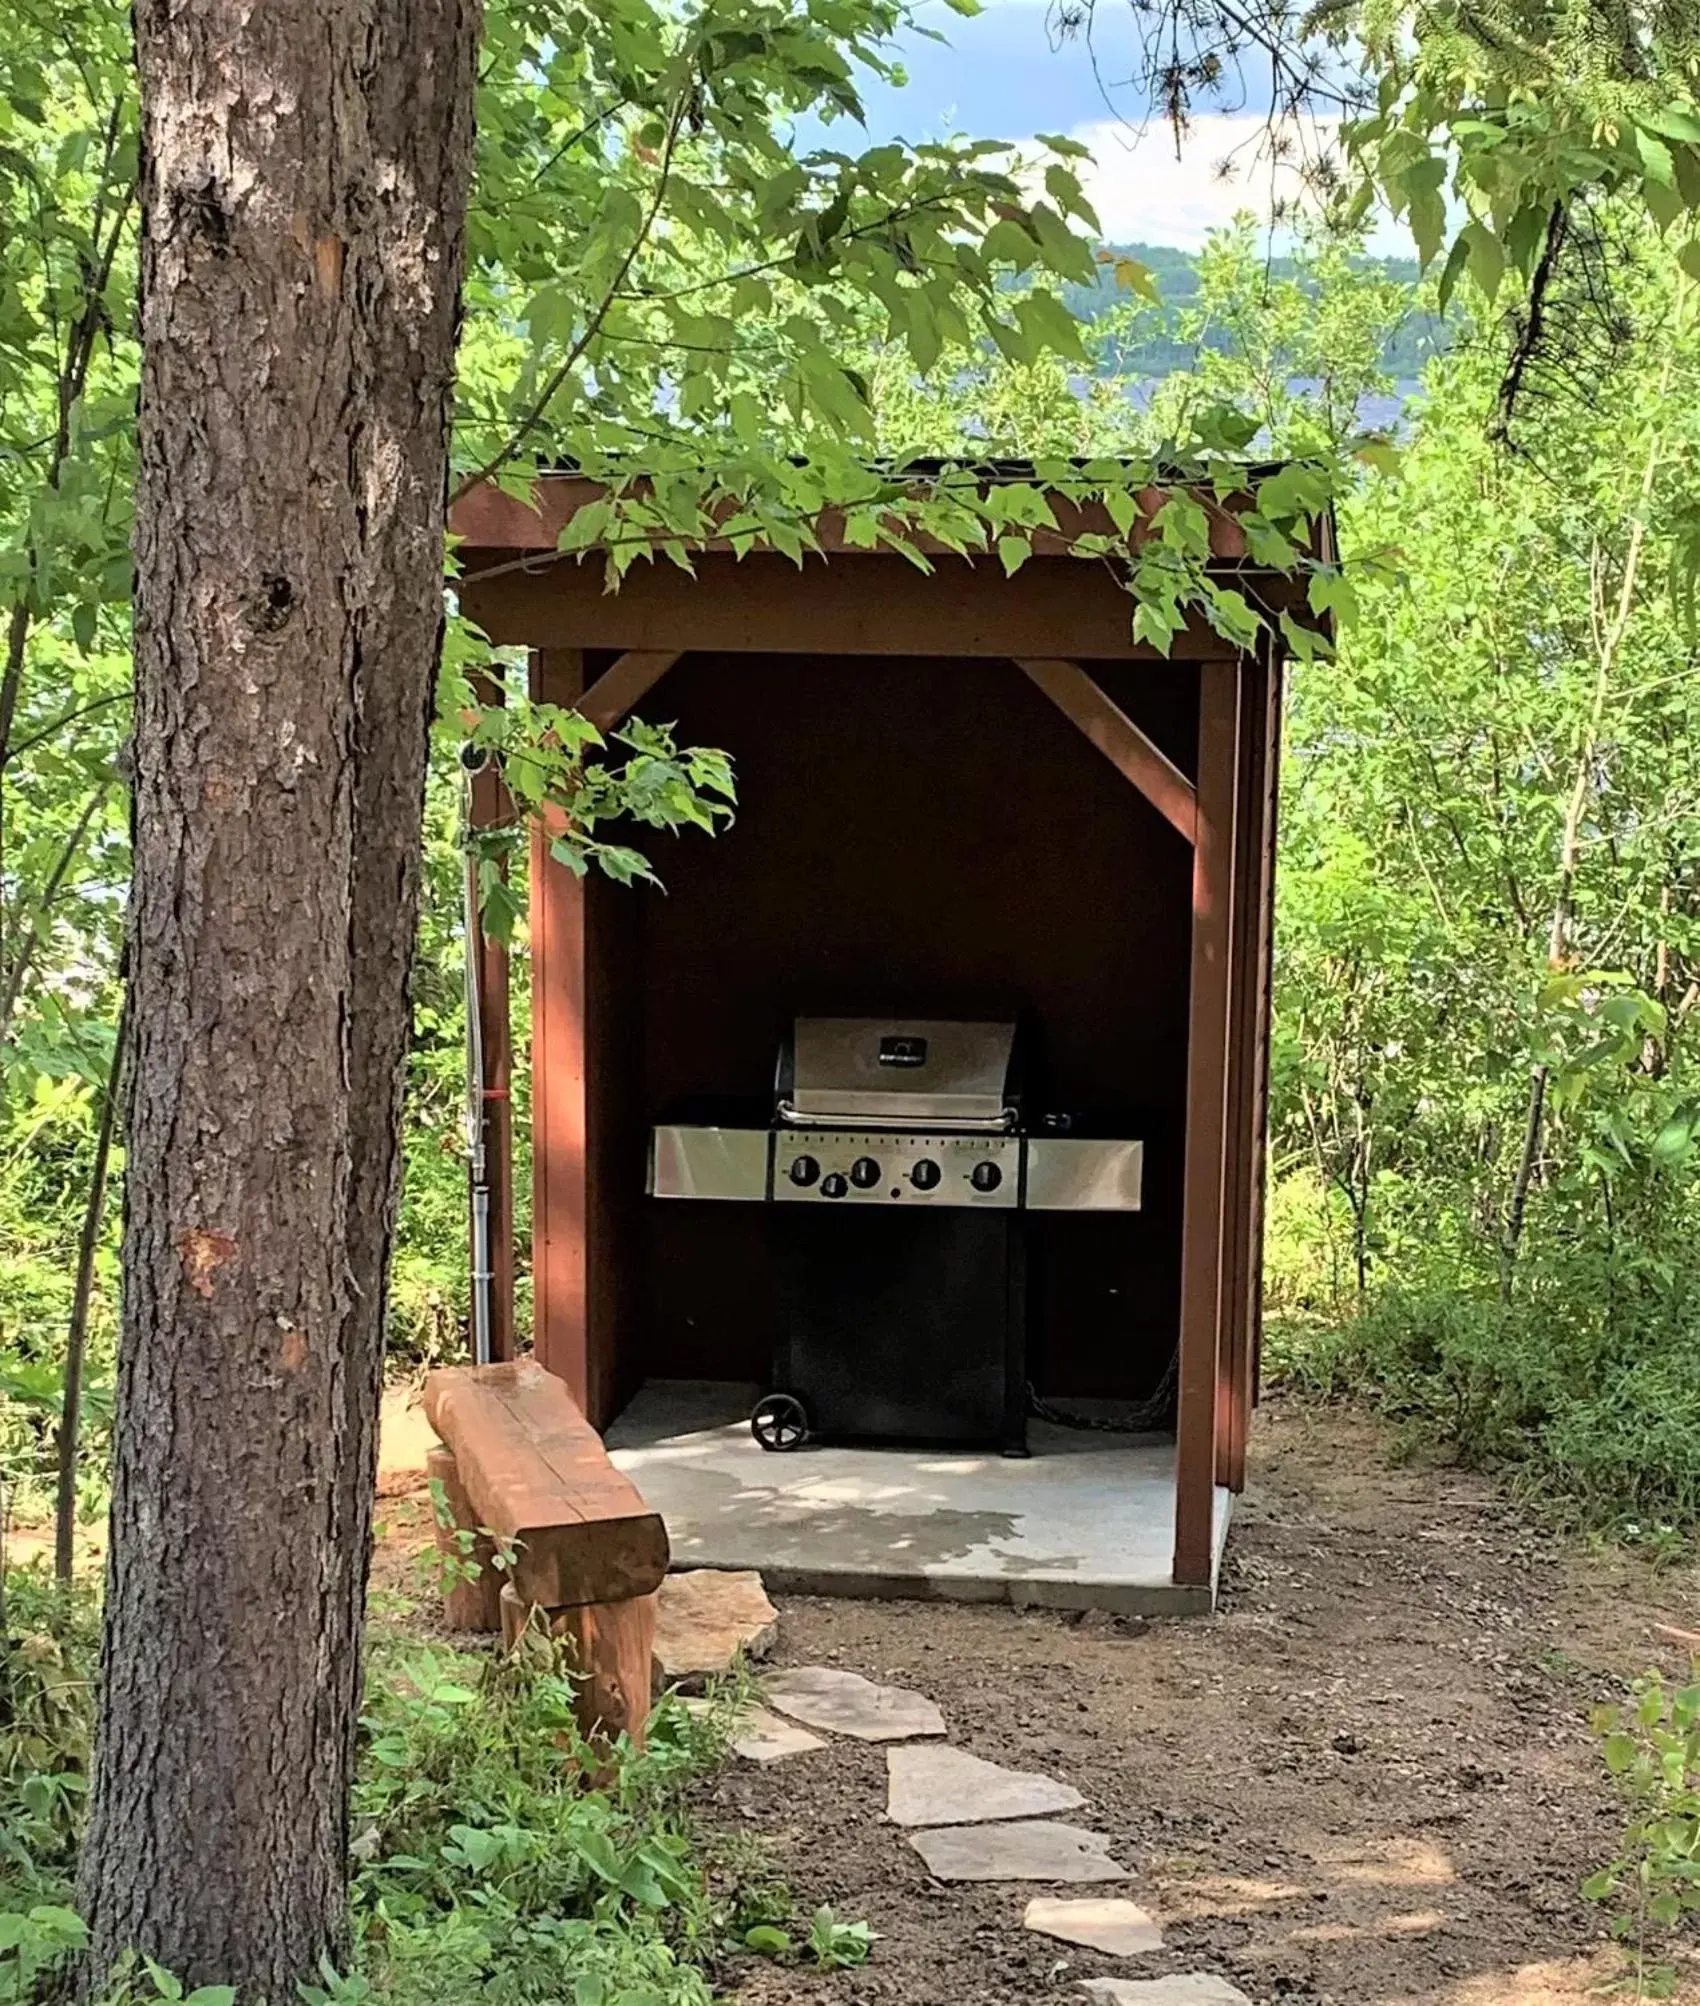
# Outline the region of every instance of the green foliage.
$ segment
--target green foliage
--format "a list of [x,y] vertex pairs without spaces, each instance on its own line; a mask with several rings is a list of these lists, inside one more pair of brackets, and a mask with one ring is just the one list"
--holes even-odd
[[[1042,197],[1030,195],[1009,148],[975,141],[868,147],[798,146],[797,125],[812,118],[836,141],[859,119],[858,76],[892,74],[891,37],[907,11],[894,0],[725,0],[675,7],[637,0],[579,9],[512,0],[489,16],[479,114],[478,207],[472,231],[466,407],[457,450],[472,467],[515,464],[523,452],[568,449],[594,473],[643,462],[657,483],[630,520],[665,519],[700,475],[711,439],[728,487],[808,515],[814,489],[842,473],[867,435],[865,392],[841,361],[842,335],[864,304],[876,313],[882,337],[928,371],[945,343],[995,335],[1018,346],[1072,336],[1072,322],[1042,330],[1000,293],[999,276],[1037,266],[1063,277],[1089,277],[1091,256],[1071,222],[1091,222],[1064,140],[1049,144]],[[820,461],[794,485],[784,469],[800,454]]]
[[428,1577],[428,1588],[439,1597],[446,1597],[458,1586],[475,1584],[482,1576],[484,1563],[477,1556],[481,1542],[491,1547],[490,1564],[499,1575],[511,1575],[523,1543],[483,1525],[472,1529],[459,1524],[443,1480],[433,1477],[428,1481],[433,1518],[439,1535],[449,1535],[447,1549],[435,1545],[418,1556]]
[[[1197,252],[1146,244],[1106,246],[1097,253],[1099,271],[1092,285],[1064,284],[1062,301],[1081,322],[1092,366],[1100,373],[1146,382],[1196,370],[1202,353],[1231,354],[1237,346],[1236,330],[1202,309],[1210,286],[1209,263],[1221,260],[1224,240],[1217,238]],[[1377,360],[1382,373],[1394,383],[1414,380],[1430,360],[1451,346],[1456,328],[1427,304],[1412,306],[1409,298],[1420,273],[1414,259],[1370,258],[1349,252],[1350,239],[1342,236],[1334,245],[1360,273],[1366,295],[1376,281],[1401,290],[1407,307],[1384,332]],[[1273,289],[1295,284],[1312,301],[1320,303],[1330,291],[1337,302],[1342,292],[1328,288],[1314,268],[1313,255],[1301,244],[1297,250],[1259,258]],[[1296,355],[1290,374],[1301,379],[1312,373]]]
[[[764,1848],[744,1834],[709,1843],[694,1829],[691,1787],[725,1760],[736,1685],[703,1714],[664,1699],[651,1720],[647,1749],[587,1747],[573,1713],[576,1677],[559,1646],[533,1634],[516,1655],[472,1656],[421,1647],[379,1627],[370,1664],[350,1834],[354,1956],[346,1973],[328,1966],[301,1992],[308,2006],[365,2006],[370,2000],[445,2006],[478,1990],[500,2001],[569,2000],[581,2006],[709,2006],[711,1970],[762,1920],[789,1917],[791,1896],[773,1878]],[[16,1571],[6,1579],[8,1629],[0,1680],[0,2001],[25,2000],[82,1945],[82,1928],[69,1903],[88,1759],[97,1622],[89,1598],[66,1600],[37,1576]],[[224,1987],[191,1990],[144,1958],[122,1972],[105,2006],[231,2006]],[[822,1967],[862,1961],[871,1933],[822,1909],[812,1918],[805,1954]]]
[[829,1905],[822,1905],[812,1913],[807,1937],[800,1946],[792,1932],[771,1922],[758,1923],[744,1931],[742,1940],[746,1948],[777,1961],[793,1960],[799,1955],[823,1970],[857,1966],[868,1960],[875,1934],[865,1922],[847,1924],[839,1921]]
[[641,1756],[622,1741],[612,1762],[580,1739],[573,1712],[574,1681],[557,1647],[530,1635],[520,1653],[484,1662],[419,1650],[388,1652],[374,1669],[363,1727],[364,1759],[352,1818],[357,1969],[377,1995],[419,2002],[463,1998],[474,1988],[499,2000],[566,1998],[592,2006],[706,2006],[711,1994],[703,1970],[727,1949],[743,1899],[741,1877],[712,1890],[687,1805],[691,1782],[725,1758],[726,1721],[715,1713],[700,1719],[672,1700],[657,1708]]
[[[0,1110],[31,1102],[42,1082],[103,1076],[110,959],[125,870],[124,803],[113,772],[127,673],[129,475],[137,358],[130,338],[136,122],[127,19],[103,0],[23,0],[0,37]],[[52,983],[70,962],[82,979]]]
[[1441,275],[1441,307],[1465,273],[1491,302],[1507,279],[1531,280],[1551,247],[1554,219],[1581,205],[1614,199],[1675,233],[1674,248],[1686,267],[1700,262],[1691,222],[1700,204],[1700,104],[1694,87],[1700,58],[1700,28],[1691,9],[1662,0],[1626,0],[1620,5],[1578,8],[1559,0],[1491,0],[1487,6],[1412,5],[1410,0],[1367,0],[1356,24],[1374,81],[1374,107],[1347,127],[1346,145],[1370,176],[1356,198],[1362,210],[1375,189],[1407,220],[1425,265],[1447,250]]
[[91,1747],[97,1628],[92,1599],[80,1593],[67,1597],[36,1573],[15,1571],[5,1578],[5,1634],[0,1640],[0,1900],[9,1908],[57,1898],[65,1891],[81,1821]]
[[1370,472],[1342,517],[1346,548],[1390,553],[1354,573],[1357,614],[1336,660],[1303,665],[1291,682],[1283,800],[1271,1120],[1277,1190],[1271,1267],[1280,1354],[1321,1384],[1364,1387],[1430,1441],[1518,1468],[1524,1480],[1593,1522],[1694,1524],[1700,1517],[1700,1325],[1684,1277],[1696,1219],[1694,1010],[1700,1001],[1700,907],[1690,862],[1700,846],[1700,794],[1689,749],[1700,726],[1700,679],[1675,556],[1694,492],[1696,366],[1686,274],[1658,234],[1620,218],[1625,250],[1612,280],[1638,337],[1594,396],[1544,399],[1509,456],[1489,440],[1502,363],[1495,337],[1474,338],[1431,366],[1392,480]]
[[1700,1683],[1671,1691],[1655,1674],[1641,1681],[1629,1706],[1603,1708],[1595,1717],[1605,1765],[1630,1806],[1630,1819],[1617,1855],[1583,1885],[1584,1896],[1612,1909],[1612,1932],[1627,1947],[1628,1965],[1625,1987],[1637,1999],[1668,1997],[1676,1987],[1676,1967],[1663,1960],[1700,1907]]
[[[455,692],[466,700],[467,754],[497,760],[513,809],[506,820],[493,827],[467,832],[466,846],[476,863],[484,925],[493,938],[510,943],[521,912],[508,881],[533,822],[544,822],[550,831],[549,856],[581,877],[593,866],[620,884],[662,882],[642,851],[597,836],[600,826],[623,821],[671,833],[694,827],[710,835],[731,819],[735,791],[730,760],[718,750],[676,747],[670,728],[630,719],[607,739],[579,712],[517,696],[479,709],[469,682]],[[619,764],[586,756],[619,748]]]
[[80,1917],[72,1910],[57,1904],[37,1903],[25,1911],[0,1911],[0,2002],[25,2002],[37,1998],[43,1979],[60,1968],[84,1946],[85,1932]]

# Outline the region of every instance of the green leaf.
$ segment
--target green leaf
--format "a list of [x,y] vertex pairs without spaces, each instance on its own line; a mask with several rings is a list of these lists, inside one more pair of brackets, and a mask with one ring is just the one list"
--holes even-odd
[[1183,624],[1174,608],[1143,599],[1136,604],[1132,626],[1134,641],[1151,647],[1164,657],[1169,655],[1175,635]]
[[997,538],[996,549],[1006,576],[1011,576],[1022,567],[1032,553],[1029,540],[1020,534],[1010,533]]
[[1667,1120],[1654,1137],[1651,1152],[1654,1160],[1666,1165],[1679,1161],[1689,1153],[1694,1141],[1694,1116],[1682,1113]]
[[1036,291],[1021,297],[1016,306],[1017,318],[1032,344],[1030,353],[1049,348],[1069,359],[1082,360],[1085,354],[1078,322],[1058,297],[1045,291]]
[[1333,617],[1343,622],[1356,620],[1358,613],[1358,598],[1355,588],[1343,570],[1320,567],[1311,572],[1307,586],[1307,598],[1312,610],[1320,615]]
[[1432,262],[1444,238],[1446,221],[1445,201],[1442,192],[1446,177],[1446,163],[1443,157],[1432,154],[1416,161],[1403,173],[1402,188],[1406,212],[1417,246],[1419,261],[1425,267]]
[[1636,125],[1634,135],[1644,177],[1649,184],[1665,188],[1675,188],[1675,165],[1670,147],[1643,126]]
[[1472,280],[1490,302],[1495,299],[1504,276],[1506,260],[1500,241],[1486,224],[1478,220],[1467,227],[1461,236],[1467,245],[1468,266]]
[[1693,106],[1673,105],[1658,111],[1639,115],[1640,127],[1662,134],[1665,138],[1700,145],[1700,115]]
[[1632,1767],[1636,1759],[1637,1745],[1631,1735],[1618,1731],[1607,1736],[1603,1745],[1603,1758],[1608,1769],[1614,1775],[1622,1775]]
[[150,1957],[144,1955],[143,1963],[158,1996],[163,1999],[175,2002],[181,2001],[183,1997],[182,1981]]

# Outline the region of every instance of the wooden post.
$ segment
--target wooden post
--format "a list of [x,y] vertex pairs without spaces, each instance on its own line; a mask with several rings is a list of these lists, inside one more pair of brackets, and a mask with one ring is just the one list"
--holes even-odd
[[1199,737],[1188,1050],[1180,1321],[1179,1411],[1177,1425],[1175,1582],[1184,1586],[1209,1586],[1214,1558],[1215,1449],[1221,1285],[1231,963],[1239,663],[1200,664]]
[[[534,828],[531,849],[534,1349],[539,1362],[565,1382],[584,1416],[599,1430],[609,1425],[624,1393],[617,1350],[622,1282],[633,1266],[627,1234],[642,1175],[641,1153],[631,1161],[638,1002],[633,986],[640,891],[594,876],[582,879],[549,857],[550,834]],[[579,709],[606,732],[619,727],[633,705],[679,658],[677,653],[626,653],[589,682],[582,651],[544,650],[532,655],[534,692],[540,700]]]
[[581,1734],[604,1749],[623,1732],[641,1749],[652,1702],[658,1594],[654,1592],[615,1603],[571,1606],[548,1610],[528,1605],[510,1583],[500,1590],[500,1621],[505,1649],[517,1649],[531,1625],[544,1625],[549,1637],[570,1640],[573,1658],[583,1677],[575,1693],[574,1712]]
[[1257,1183],[1260,1173],[1261,1082],[1266,1041],[1264,929],[1266,869],[1269,667],[1262,649],[1247,659],[1240,679],[1234,880],[1231,925],[1230,1031],[1222,1286],[1216,1437],[1216,1482],[1237,1492],[1243,1488],[1251,1403],[1254,1237],[1260,1228]]
[[455,1456],[445,1445],[427,1451],[427,1477],[434,1483],[441,1483],[452,1521],[448,1526],[436,1520],[433,1497],[434,1532],[438,1553],[446,1559],[464,1559],[456,1531],[466,1531],[475,1534],[470,1557],[481,1569],[475,1580],[456,1582],[443,1593],[444,1623],[449,1630],[491,1634],[501,1627],[500,1597],[504,1578],[494,1565],[494,1546],[488,1537],[477,1534],[478,1519],[461,1481]]
[[[490,1358],[497,1362],[514,1356],[515,1270],[510,988],[509,956],[506,947],[486,933],[480,920],[476,928],[474,983],[482,1039],[482,1074],[476,1083],[477,1115],[483,1127],[491,1273],[490,1296]],[[470,821],[474,830],[504,826],[513,816],[512,802],[494,763],[471,777]],[[481,695],[488,704],[501,704],[505,697],[500,682],[487,682]],[[476,1265],[476,1220],[471,1223]]]
[[[530,852],[530,924],[532,953],[533,1339],[537,1361],[565,1382],[580,1410],[595,1423],[602,1419],[600,1385],[593,1385],[587,1334],[589,1255],[587,1227],[586,906],[584,881],[549,856],[549,834],[534,824]],[[546,650],[532,655],[533,699],[571,707],[584,688],[584,660],[580,650]]]
[[1263,1265],[1267,1188],[1267,1145],[1275,909],[1279,830],[1279,788],[1282,733],[1283,660],[1275,645],[1265,642],[1266,688],[1262,863],[1263,874],[1259,890],[1258,1066],[1254,1092],[1256,1149],[1252,1184],[1251,1259],[1247,1412],[1256,1407],[1260,1396],[1263,1322]]

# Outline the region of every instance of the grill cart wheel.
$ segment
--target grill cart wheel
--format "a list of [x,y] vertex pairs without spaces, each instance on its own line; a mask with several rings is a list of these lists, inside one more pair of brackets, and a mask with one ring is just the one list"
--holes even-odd
[[749,1425],[755,1441],[765,1451],[778,1453],[792,1451],[801,1447],[808,1441],[810,1431],[807,1411],[801,1401],[788,1393],[772,1393],[760,1400],[753,1411]]

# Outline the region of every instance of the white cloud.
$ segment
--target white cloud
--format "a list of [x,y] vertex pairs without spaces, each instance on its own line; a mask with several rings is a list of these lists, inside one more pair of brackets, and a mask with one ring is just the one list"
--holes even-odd
[[[1154,117],[1143,129],[1111,119],[1077,126],[1070,135],[1091,149],[1093,161],[1080,164],[1083,186],[1099,215],[1107,241],[1140,241],[1196,250],[1212,229],[1223,227],[1244,211],[1266,225],[1278,203],[1315,206],[1305,181],[1305,169],[1334,146],[1338,123],[1316,118],[1291,135],[1284,151],[1273,144],[1264,118],[1250,114],[1195,114],[1178,150],[1168,123]],[[1403,227],[1384,215],[1372,232],[1370,248],[1383,255],[1411,255],[1411,242]]]

